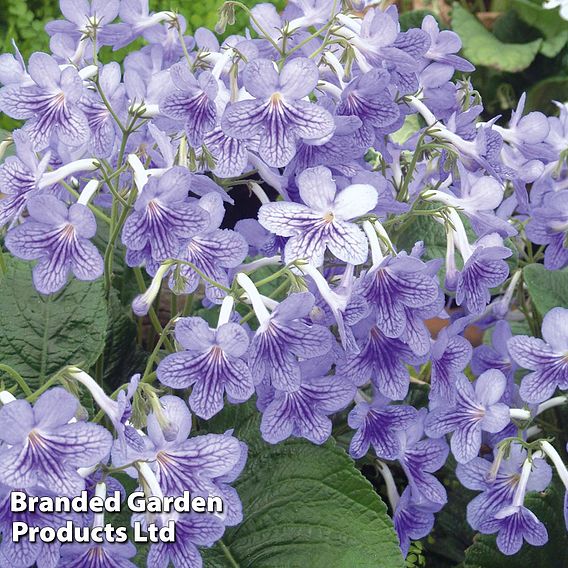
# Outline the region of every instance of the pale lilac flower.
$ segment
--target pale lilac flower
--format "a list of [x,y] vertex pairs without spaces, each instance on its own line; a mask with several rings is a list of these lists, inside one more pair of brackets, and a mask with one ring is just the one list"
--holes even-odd
[[307,318],[314,305],[314,296],[308,292],[290,295],[277,306],[267,319],[263,321],[252,339],[248,357],[254,379],[257,384],[263,380],[268,380],[277,390],[295,391],[301,385],[301,377],[299,359],[308,359],[324,355],[331,350],[333,336],[326,327],[308,322]]
[[432,474],[445,465],[449,451],[447,443],[442,439],[434,439],[424,438],[424,422],[427,415],[427,410],[423,408],[418,411],[417,419],[404,430],[397,431],[401,451],[397,457],[408,479],[413,503],[422,507],[431,508],[441,508],[447,501],[447,494],[443,484]]
[[209,222],[209,214],[194,203],[189,202],[188,194],[192,186],[192,175],[183,167],[173,167],[159,178],[151,177],[137,199],[134,210],[126,220],[122,233],[122,241],[132,251],[141,251],[148,245],[153,260],[159,262],[179,256],[183,241],[206,229]]
[[309,360],[300,363],[302,378],[301,384],[295,391],[282,391],[274,390],[270,401],[264,410],[260,427],[263,438],[270,443],[274,444],[282,441],[292,436],[305,438],[316,444],[322,444],[331,436],[332,426],[330,415],[346,407],[352,400],[355,393],[355,387],[340,375],[330,376],[325,374],[330,366],[321,361]]
[[244,402],[253,394],[254,388],[251,373],[243,358],[246,354],[249,346],[249,341],[246,331],[236,323],[224,323],[215,330],[210,328],[205,320],[197,317],[189,317],[178,320],[175,329],[176,341],[182,345],[184,351],[168,355],[158,366],[157,375],[161,383],[174,389],[184,389],[192,387],[189,403],[191,409],[201,418],[209,419],[223,409],[223,398],[225,391],[231,402]]
[[57,566],[61,568],[137,568],[130,560],[136,555],[136,547],[131,543],[111,543],[106,541],[102,543],[97,543],[91,542],[87,543],[67,544],[63,545],[61,549],[61,561]]
[[33,269],[33,280],[35,288],[44,295],[56,292],[66,285],[70,271],[80,280],[95,280],[103,274],[103,260],[97,248],[88,240],[95,236],[97,227],[94,215],[86,206],[79,203],[72,204],[69,209],[65,204],[52,195],[40,195],[29,199],[28,204],[29,217],[20,225],[10,230],[6,236],[6,247],[16,256],[25,260],[39,260]]
[[[209,213],[210,223],[192,237],[184,241],[177,256],[180,260],[191,262],[208,277],[223,286],[229,287],[229,270],[238,266],[242,263],[248,252],[248,246],[243,236],[232,230],[220,228],[225,212],[221,195],[212,192],[205,195],[199,200],[199,207]],[[195,291],[201,281],[201,277],[191,266],[180,264],[177,275],[172,274],[169,280],[169,286],[175,292],[179,292],[176,279],[178,275],[182,283],[181,290],[183,294],[189,294]],[[206,281],[205,286],[206,297],[214,303],[221,303],[222,299],[226,294],[223,290]]]
[[348,423],[350,427],[357,430],[350,443],[349,452],[354,459],[362,458],[369,450],[371,445],[377,456],[383,459],[392,460],[397,458],[401,450],[399,440],[396,435],[397,431],[403,430],[416,420],[417,411],[413,407],[402,405],[392,405],[388,399],[380,395],[375,395],[372,402],[358,402],[354,409],[348,414]]
[[509,407],[500,401],[506,389],[507,381],[504,375],[498,370],[487,370],[472,385],[464,375],[458,376],[456,383],[457,391],[455,405],[450,408],[443,406],[435,408],[428,416],[425,423],[425,431],[430,437],[438,438],[449,432],[453,433],[451,441],[451,449],[458,463],[466,463],[475,457],[479,452],[481,445],[481,432],[498,433],[510,423]]
[[277,235],[284,237],[290,237],[286,244],[284,253],[286,263],[299,259],[306,259],[316,266],[321,266],[327,249],[340,260],[356,265],[364,263],[368,255],[368,242],[363,232],[352,220],[365,214],[375,207],[378,197],[377,193],[373,186],[362,184],[351,185],[338,192],[330,170],[322,166],[303,171],[297,179],[301,197],[305,204],[281,201],[263,205],[259,212],[259,222],[266,228]]
[[194,147],[202,145],[205,135],[216,126],[217,110],[215,102],[219,89],[217,81],[211,72],[206,71],[195,77],[185,61],[171,67],[170,72],[175,90],[164,97],[160,103],[160,111],[165,115],[173,119],[184,121],[189,144]]
[[302,100],[316,88],[319,77],[317,66],[309,59],[302,57],[290,60],[278,74],[272,61],[265,59],[257,59],[250,62],[242,74],[244,86],[255,99],[241,101],[228,105],[222,118],[221,124],[225,133],[237,139],[249,139],[257,135],[260,137],[258,148],[259,155],[268,165],[278,167],[287,165],[294,156],[296,143],[299,138],[316,139],[332,134],[334,127],[333,118],[329,112],[316,104]]
[[0,90],[0,109],[12,118],[28,120],[23,129],[29,136],[36,150],[40,150],[47,147],[53,134],[60,141],[70,146],[76,147],[88,141],[90,134],[87,118],[79,106],[84,93],[83,81],[75,68],[71,66],[61,70],[54,58],[42,52],[36,52],[30,56],[28,70],[34,84],[30,86],[7,86]]
[[171,565],[175,568],[202,568],[203,562],[198,547],[210,547],[223,536],[224,530],[223,524],[215,515],[191,513],[179,515],[175,522],[176,540],[172,543],[161,542],[151,545],[147,560],[148,566],[165,567]]
[[40,160],[38,158],[26,133],[21,130],[16,130],[12,134],[16,148],[16,155],[7,157],[0,166],[0,184],[2,195],[0,202],[0,227],[16,220],[23,211],[29,198],[38,193],[40,180],[47,168],[51,156],[49,152]]
[[77,469],[96,465],[109,455],[112,441],[112,435],[100,425],[82,422],[69,423],[78,409],[79,401],[72,395],[61,388],[53,388],[41,395],[33,407],[25,400],[16,400],[0,408],[0,440],[9,445],[3,452],[0,474],[0,482],[11,487],[32,488],[36,487],[62,495],[73,497],[85,488],[85,480],[77,473]]
[[[511,504],[519,479],[522,466],[527,456],[526,450],[517,443],[512,443],[509,449],[508,455],[499,461],[490,461],[479,456],[464,464],[458,464],[456,471],[457,477],[462,484],[469,489],[481,492],[467,505],[467,520],[474,530],[478,530],[484,520],[493,518],[494,514]],[[533,465],[527,487],[527,491],[544,491],[552,479],[552,469],[545,459],[538,457],[533,457]],[[494,455],[499,456],[498,449]]]
[[507,344],[512,357],[519,365],[532,371],[523,378],[520,387],[520,394],[522,399],[530,403],[543,402],[552,396],[557,388],[568,389],[568,362],[567,358],[568,346],[568,309],[558,307],[552,309],[545,315],[542,325],[542,339],[521,335],[510,338]]

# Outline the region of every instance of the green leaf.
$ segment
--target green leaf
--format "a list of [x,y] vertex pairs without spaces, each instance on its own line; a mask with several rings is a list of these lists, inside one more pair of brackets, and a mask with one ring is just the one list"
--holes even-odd
[[564,20],[559,16],[558,11],[546,9],[540,5],[528,0],[512,0],[512,6],[523,20],[528,24],[539,30],[543,35],[545,39],[541,47],[541,52],[548,57],[555,57],[562,49],[566,44],[568,40],[568,22]]
[[353,461],[332,440],[320,447],[296,438],[277,445],[269,445],[262,440],[259,433],[259,415],[251,402],[245,405],[229,407],[220,415],[206,424],[215,432],[222,432],[235,427],[235,435],[249,445],[249,453],[246,468],[234,485],[243,503],[244,519],[240,525],[226,531],[222,544],[202,551],[207,568],[239,567],[244,568],[354,568],[402,568],[404,564],[393,527],[385,506],[370,484],[355,467]]
[[509,72],[516,72],[525,69],[531,64],[541,47],[542,39],[538,39],[524,44],[508,44],[500,41],[473,15],[458,4],[454,2],[452,18],[452,29],[460,35],[463,45],[463,55],[474,64]]
[[541,316],[545,315],[551,308],[560,307],[568,308],[568,270],[554,271],[546,270],[542,264],[532,264],[527,266],[523,270],[523,277],[529,292],[531,299]]
[[556,113],[558,109],[552,101],[557,100],[564,100],[565,96],[568,91],[568,76],[553,76],[538,82],[530,87],[527,92],[526,111],[539,110],[551,115]]
[[110,315],[105,344],[103,362],[103,379],[106,386],[114,390],[129,380],[133,374],[144,371],[146,355],[142,349],[137,345],[137,331],[136,324],[129,315],[130,307],[126,308],[120,303],[118,292],[113,289],[109,300],[109,311]]
[[84,282],[73,280],[59,293],[44,297],[36,292],[32,283],[31,264],[7,257],[8,271],[0,283],[0,351],[2,362],[17,370],[28,382],[32,388],[40,385],[50,376],[66,365],[79,364],[86,368],[94,364],[104,346],[108,317],[102,281]]
[[563,517],[563,504],[564,488],[560,483],[554,482],[544,495],[536,493],[528,494],[524,503],[545,525],[549,534],[549,542],[541,547],[531,546],[525,543],[520,551],[512,556],[505,556],[497,549],[494,535],[477,535],[472,546],[467,550],[463,568],[536,568],[540,567],[553,568],[565,568],[568,564],[568,536]]

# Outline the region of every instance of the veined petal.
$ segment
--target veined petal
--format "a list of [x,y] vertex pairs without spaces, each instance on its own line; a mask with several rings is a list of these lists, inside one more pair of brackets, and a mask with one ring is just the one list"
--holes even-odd
[[265,204],[261,207],[258,214],[259,223],[274,234],[285,237],[290,237],[299,233],[309,228],[321,220],[322,217],[312,212],[304,205],[292,202],[277,202]]
[[353,184],[340,191],[335,199],[333,209],[334,214],[341,220],[350,220],[361,216],[367,213],[376,206],[378,199],[378,194],[376,190],[373,186],[366,184]]
[[339,259],[351,264],[357,265],[362,264],[367,260],[368,254],[368,242],[364,233],[357,225],[343,221],[335,220],[330,225],[327,237],[327,245],[330,251]]

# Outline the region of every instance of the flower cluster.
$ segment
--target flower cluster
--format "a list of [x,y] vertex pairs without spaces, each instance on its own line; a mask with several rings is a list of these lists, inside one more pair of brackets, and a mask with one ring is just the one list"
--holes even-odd
[[[113,426],[114,434],[77,416],[78,400],[58,387],[40,396],[33,407],[18,399],[0,409],[0,437],[4,443],[0,482],[9,489],[72,495],[97,483],[97,473],[123,469],[135,476],[148,495],[178,495],[182,492],[222,496],[228,508],[224,517],[178,518],[180,540],[151,547],[149,565],[200,566],[196,545],[211,545],[242,518],[241,504],[231,484],[245,465],[246,447],[230,433],[189,436],[192,419],[209,420],[226,406],[256,399],[262,438],[273,445],[293,436],[324,444],[343,415],[351,435],[347,450],[354,459],[369,458],[385,480],[402,551],[431,531],[436,513],[447,503],[446,489],[435,475],[453,453],[461,483],[481,493],[468,505],[468,522],[480,533],[496,533],[500,551],[513,555],[525,540],[535,546],[547,542],[547,529],[524,504],[526,491],[544,491],[553,477],[549,459],[568,488],[568,472],[555,448],[530,425],[540,413],[567,400],[556,390],[568,391],[568,308],[552,308],[542,322],[516,300],[523,293],[522,266],[541,258],[547,270],[568,267],[568,106],[559,105],[559,117],[524,111],[524,96],[506,127],[480,120],[482,104],[465,74],[474,67],[459,55],[460,38],[426,15],[421,27],[402,32],[395,7],[339,11],[339,2],[291,0],[281,15],[268,3],[250,10],[250,33],[222,41],[206,29],[187,36],[183,18],[172,12],[150,13],[144,1],[61,2],[63,20],[49,24],[52,54],[34,53],[27,64],[17,54],[0,57],[0,110],[24,124],[11,136],[15,151],[0,167],[0,221],[7,249],[17,258],[33,261],[33,281],[42,295],[62,291],[70,279],[103,280],[109,292],[117,253],[136,273],[142,289],[131,305],[135,316],[149,316],[162,335],[140,384],[150,406],[145,433],[131,426],[129,413],[136,386],[111,400],[89,376],[75,369],[66,376],[86,386]],[[163,329],[152,305],[162,292],[185,303]],[[101,47],[120,48],[142,37],[145,45],[127,56],[123,65],[102,62]],[[66,562],[65,550],[31,545],[18,566],[31,566],[41,553]],[[225,212],[239,210],[242,185],[258,213],[231,224]],[[523,317],[542,338],[511,334],[510,321]],[[465,333],[473,326],[484,329],[492,342],[474,348]],[[0,557],[12,559],[16,553],[4,536]],[[427,385],[427,401],[413,397],[415,384]],[[200,302],[211,318],[191,312],[193,299]],[[232,2],[221,11],[221,25],[232,18]],[[391,469],[407,481],[400,494]],[[433,318],[445,325],[435,336],[430,329]],[[10,516],[4,511],[1,529],[8,535]],[[160,397],[162,386],[178,392]]]

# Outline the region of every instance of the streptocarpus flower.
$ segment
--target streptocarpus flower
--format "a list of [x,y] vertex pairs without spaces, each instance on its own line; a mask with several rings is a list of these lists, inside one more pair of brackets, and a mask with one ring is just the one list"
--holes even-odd
[[12,134],[16,148],[16,155],[7,157],[0,167],[0,185],[3,195],[0,201],[0,227],[17,219],[25,207],[28,198],[37,193],[40,179],[47,168],[51,156],[49,152],[39,161],[33,149],[31,142],[25,132],[16,129]]
[[466,463],[475,457],[479,452],[481,445],[481,432],[498,433],[510,423],[509,409],[506,404],[499,402],[504,394],[507,384],[505,376],[499,370],[488,370],[481,375],[473,386],[464,375],[458,376],[456,383],[456,399],[455,404],[452,408],[440,407],[431,411],[425,422],[425,431],[430,437],[438,438],[449,432],[453,432],[451,443],[452,452],[459,463]]
[[357,325],[354,330],[355,335],[360,337],[360,352],[347,352],[344,358],[338,362],[338,372],[358,386],[362,386],[370,380],[382,395],[392,400],[400,400],[404,398],[408,391],[410,380],[407,364],[418,363],[418,359],[409,347],[400,340],[386,337],[381,331],[377,325],[372,324],[372,315],[371,318]]
[[512,335],[511,329],[507,321],[501,320],[496,323],[491,338],[491,345],[486,344],[476,347],[473,351],[471,362],[471,369],[474,374],[478,375],[490,369],[498,369],[505,375],[508,381],[508,385],[505,396],[510,396],[515,372],[518,367],[510,355],[507,344]]
[[181,167],[174,167],[158,178],[150,177],[136,201],[134,210],[125,222],[122,234],[123,243],[131,250],[140,251],[149,245],[153,259],[159,262],[177,256],[184,240],[189,238],[206,228],[209,222],[208,212],[188,201],[188,193],[191,189],[192,179],[190,172]]
[[496,513],[493,518],[484,520],[480,525],[479,529],[481,533],[489,534],[497,532],[497,545],[500,551],[507,555],[515,555],[520,549],[524,540],[528,543],[534,546],[543,546],[548,540],[548,533],[546,527],[536,516],[532,511],[522,505],[516,506],[511,505]]
[[544,401],[552,396],[556,388],[568,389],[568,361],[566,355],[568,351],[568,309],[558,307],[552,309],[545,315],[542,325],[542,339],[521,335],[510,338],[507,344],[512,357],[519,365],[532,371],[521,380],[520,395],[522,399],[530,403],[536,403]]
[[469,320],[465,317],[459,319],[440,331],[431,349],[431,387],[429,395],[431,400],[443,400],[451,403],[455,397],[455,384],[457,379],[463,372],[472,357],[472,347],[469,341],[461,335]]
[[266,309],[259,315],[262,321],[251,342],[249,353],[249,361],[255,384],[267,379],[277,390],[296,391],[301,383],[300,365],[298,359],[308,359],[324,355],[331,350],[333,338],[329,330],[324,326],[308,323],[307,318],[314,304],[315,298],[310,292],[292,294],[280,303],[269,316]]
[[88,542],[90,543],[65,544],[61,549],[61,561],[57,566],[60,568],[135,568],[135,564],[130,561],[136,554],[136,547],[131,543],[110,543],[106,541],[102,543]]
[[[248,246],[243,236],[232,230],[220,228],[225,212],[222,199],[218,193],[208,193],[198,201],[200,208],[208,212],[210,221],[208,225],[192,237],[184,242],[178,256],[180,260],[190,262],[209,278],[225,287],[229,286],[229,270],[236,267],[244,261],[248,251]],[[189,294],[195,291],[200,282],[200,276],[191,266],[181,264],[178,270],[180,279],[183,283],[182,293]],[[206,297],[214,303],[220,303],[225,295],[224,291],[206,281],[205,286]],[[175,274],[171,274],[169,285],[171,289],[179,293]]]
[[[29,568],[35,566],[42,568],[55,568],[59,561],[61,544],[57,541],[49,543],[37,538],[32,541],[29,535],[20,536],[18,543],[13,541],[14,522],[23,522],[29,527],[43,528],[50,527],[56,530],[60,527],[64,526],[67,520],[78,521],[76,514],[46,513],[36,510],[32,512],[28,510],[13,513],[11,505],[11,489],[3,485],[0,488],[0,532],[2,539],[0,546],[0,565],[4,568]],[[51,492],[31,489],[23,492],[32,497],[55,497]]]
[[34,83],[32,86],[8,86],[0,90],[0,109],[12,118],[28,120],[23,128],[32,141],[35,149],[40,150],[47,147],[53,134],[63,143],[73,147],[79,146],[89,139],[90,132],[86,116],[80,108],[80,101],[84,94],[83,81],[75,67],[69,66],[62,70],[53,57],[41,52],[37,52],[31,55],[28,67],[29,73]]
[[[419,259],[405,254],[400,254],[396,256],[388,256],[377,266],[371,268],[367,274],[362,277],[360,289],[362,294],[371,305],[375,306],[377,315],[377,325],[388,338],[400,338],[408,328],[412,329],[416,327],[413,311],[420,311],[425,307],[436,302],[440,292],[438,283],[432,273],[429,266]],[[430,345],[427,336],[426,351]]]
[[354,116],[360,118],[362,124],[357,135],[369,145],[373,144],[375,136],[374,128],[383,128],[390,125],[396,121],[400,113],[398,105],[394,101],[387,88],[390,83],[390,75],[385,69],[374,69],[366,73],[358,76],[343,90],[337,110],[337,115]]
[[9,445],[3,452],[0,474],[0,482],[11,487],[30,488],[38,487],[62,495],[73,497],[85,488],[85,481],[77,472],[78,468],[94,466],[107,457],[110,452],[112,440],[111,433],[99,425],[81,422],[69,423],[76,413],[80,401],[62,388],[53,388],[40,396],[33,408],[26,400],[16,400],[0,408],[0,440]]
[[339,259],[354,265],[365,263],[368,253],[368,242],[362,230],[350,221],[365,214],[375,207],[378,197],[377,193],[373,186],[364,184],[351,185],[338,192],[330,170],[322,166],[304,170],[297,179],[301,198],[305,204],[280,201],[263,205],[258,213],[259,222],[266,228],[278,236],[289,237],[284,250],[285,262],[291,262],[298,259],[306,259],[316,266],[321,266],[326,248]]
[[[493,518],[494,514],[511,504],[519,479],[522,466],[527,456],[526,450],[517,443],[510,444],[508,455],[500,461],[490,461],[481,457],[477,457],[465,464],[458,464],[456,471],[457,477],[462,484],[469,489],[481,492],[467,505],[467,520],[474,530],[479,530],[480,525],[484,520]],[[534,456],[532,469],[527,485],[527,491],[544,491],[552,479],[552,470],[546,460],[540,457]],[[498,449],[494,453],[499,456]]]
[[218,83],[214,76],[208,71],[202,72],[197,78],[192,74],[185,60],[171,67],[170,72],[175,90],[164,97],[159,106],[162,113],[171,118],[184,121],[189,144],[193,146],[200,146],[203,142],[204,135],[213,129],[216,125],[217,111],[215,100],[219,91]]
[[29,199],[28,204],[29,217],[20,225],[10,230],[6,236],[6,246],[15,256],[27,260],[38,260],[33,270],[33,280],[35,288],[44,295],[56,292],[65,286],[70,272],[80,280],[95,280],[103,274],[103,260],[98,250],[89,240],[96,235],[97,226],[94,215],[86,206],[79,203],[72,204],[69,209],[65,204],[52,195],[38,195]]
[[412,492],[410,487],[406,487],[400,497],[393,515],[393,519],[394,527],[397,533],[402,553],[405,558],[408,554],[411,540],[418,540],[428,535],[432,530],[434,523],[434,513],[440,509],[440,506],[431,504],[417,505],[412,498]]
[[[464,259],[464,268],[459,272],[456,291],[456,303],[467,307],[470,313],[474,314],[481,313],[489,302],[491,297],[490,289],[500,285],[505,281],[509,273],[509,268],[504,259],[512,256],[512,251],[503,245],[502,238],[495,234],[491,234],[479,239],[471,250],[471,254]],[[462,255],[465,250],[461,249]]]
[[175,330],[176,340],[182,345],[184,351],[168,355],[159,365],[157,371],[158,378],[162,384],[177,389],[193,388],[188,402],[190,407],[200,418],[210,419],[223,408],[223,398],[225,391],[231,402],[244,402],[253,394],[254,390],[251,373],[243,358],[249,348],[249,339],[244,329],[236,323],[224,323],[215,330],[210,329],[206,321],[197,317],[189,317],[178,320]]
[[362,458],[368,451],[371,445],[379,458],[389,460],[397,459],[401,449],[396,433],[398,430],[403,430],[415,420],[417,412],[413,407],[402,405],[389,405],[389,400],[380,395],[375,395],[372,402],[358,402],[354,409],[348,414],[348,423],[350,427],[357,430],[350,443],[349,452],[354,459]]
[[545,193],[541,206],[531,208],[531,216],[526,227],[527,237],[534,243],[546,245],[544,264],[547,269],[556,270],[565,267],[568,263],[568,248],[567,244],[568,226],[568,190]]
[[203,564],[202,559],[197,547],[210,547],[223,536],[224,530],[223,524],[216,516],[209,514],[184,513],[178,516],[175,521],[176,540],[172,543],[160,542],[152,545],[148,554],[148,566],[165,567],[171,565],[175,568],[200,568]]
[[222,118],[221,124],[225,133],[237,139],[250,139],[258,134],[260,138],[258,148],[259,155],[269,166],[280,167],[287,165],[294,156],[296,143],[299,138],[317,139],[330,135],[334,129],[334,122],[330,113],[316,104],[303,100],[316,86],[320,75],[314,61],[300,56],[288,62],[278,74],[273,63],[267,59],[255,59],[247,65],[242,75],[245,88],[255,99],[245,100],[228,105]]
[[447,443],[442,439],[434,439],[424,438],[424,422],[428,411],[424,408],[419,410],[416,420],[404,430],[397,431],[400,447],[400,452],[397,458],[401,464],[409,482],[413,502],[422,507],[441,507],[447,502],[447,494],[444,487],[433,474],[445,464],[449,451]]
[[352,400],[355,393],[355,387],[341,376],[325,376],[326,371],[330,368],[324,363],[324,369],[321,361],[310,360],[300,363],[302,378],[301,384],[295,391],[274,391],[271,400],[264,410],[260,427],[263,438],[270,443],[275,444],[284,440],[291,436],[302,437],[316,444],[323,444],[331,436],[332,424],[329,415],[345,408]]

